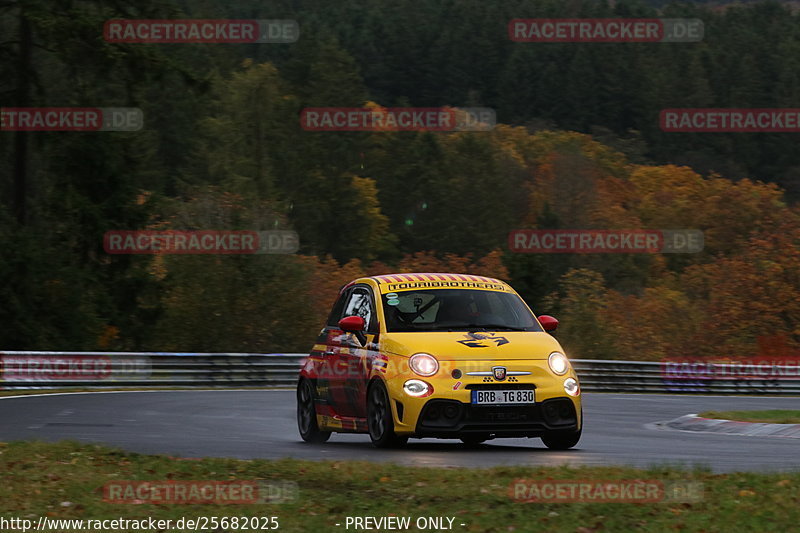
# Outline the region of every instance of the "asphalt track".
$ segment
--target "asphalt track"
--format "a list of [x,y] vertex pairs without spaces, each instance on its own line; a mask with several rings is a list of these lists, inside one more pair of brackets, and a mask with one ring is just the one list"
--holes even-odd
[[0,441],[31,439],[50,441],[65,439],[103,443],[142,453],[160,453],[183,457],[283,458],[288,457],[308,459],[390,461],[401,464],[438,467],[451,466],[488,467],[498,465],[667,465],[703,466],[719,472],[745,470],[755,471],[800,470],[800,439],[697,433],[656,429],[651,424],[710,409],[800,409],[800,398],[631,394],[584,394],[585,425],[582,440],[575,449],[561,452],[548,451],[538,439],[498,439],[472,449],[464,447],[459,441],[430,439],[413,440],[403,449],[385,451],[372,448],[368,436],[335,434],[324,446],[303,444],[296,429],[294,391],[171,391],[71,394],[0,398]]

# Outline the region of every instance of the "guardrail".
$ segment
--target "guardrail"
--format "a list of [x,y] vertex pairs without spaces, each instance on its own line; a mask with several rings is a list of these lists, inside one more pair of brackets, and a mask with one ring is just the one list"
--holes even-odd
[[[0,351],[0,389],[39,388],[107,388],[208,387],[291,387],[295,385],[301,362],[306,354],[288,353],[259,354],[241,353],[87,352],[56,352]],[[573,363],[584,391],[633,392],[800,395],[800,363],[739,365],[709,364],[692,365],[678,362],[655,362],[573,359]]]
[[9,389],[27,387],[102,387],[106,388],[145,387],[196,387],[200,386],[243,387],[271,387],[294,386],[304,354],[199,353],[125,352],[54,352],[4,351],[0,354],[0,388]]
[[692,363],[677,361],[649,362],[637,361],[590,360],[574,359],[572,363],[580,379],[581,388],[586,391],[684,393],[800,395],[800,363],[796,361],[780,364],[740,361],[716,363]]

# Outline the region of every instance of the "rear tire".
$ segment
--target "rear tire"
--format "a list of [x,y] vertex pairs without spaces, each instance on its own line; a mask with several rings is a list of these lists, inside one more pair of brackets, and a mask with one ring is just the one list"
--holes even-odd
[[548,448],[554,450],[565,450],[574,447],[579,441],[581,437],[581,429],[576,432],[553,432],[547,435],[541,437],[541,439]]
[[316,392],[313,383],[308,379],[302,379],[298,385],[297,392],[297,416],[298,428],[302,439],[306,442],[318,444],[326,442],[331,437],[331,431],[320,431],[317,421],[315,403]]
[[409,437],[398,437],[394,431],[394,424],[389,397],[383,382],[378,380],[372,383],[368,390],[367,409],[367,423],[370,437],[374,446],[378,448],[388,448],[405,445]]

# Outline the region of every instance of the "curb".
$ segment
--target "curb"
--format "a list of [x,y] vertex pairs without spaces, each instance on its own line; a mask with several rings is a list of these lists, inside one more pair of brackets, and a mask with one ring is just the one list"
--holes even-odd
[[793,438],[800,439],[800,424],[782,424],[745,422],[720,419],[713,419],[700,417],[696,414],[688,414],[672,420],[660,422],[651,425],[658,429],[668,429],[699,433],[708,433],[764,437]]

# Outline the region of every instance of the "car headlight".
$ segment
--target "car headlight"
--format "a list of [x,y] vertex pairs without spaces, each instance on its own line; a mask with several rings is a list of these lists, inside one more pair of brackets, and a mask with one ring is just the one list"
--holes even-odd
[[564,389],[567,394],[571,396],[578,396],[580,393],[580,388],[577,380],[571,377],[564,380]]
[[417,397],[426,397],[433,393],[433,389],[431,385],[421,380],[412,379],[405,382],[403,388],[406,393],[410,396]]
[[409,361],[409,366],[413,372],[421,376],[427,377],[432,376],[439,370],[439,363],[435,357],[426,353],[417,353],[412,356]]
[[569,363],[567,357],[562,353],[558,352],[554,352],[549,355],[548,362],[549,366],[552,372],[557,375],[562,375],[566,374],[569,369]]

